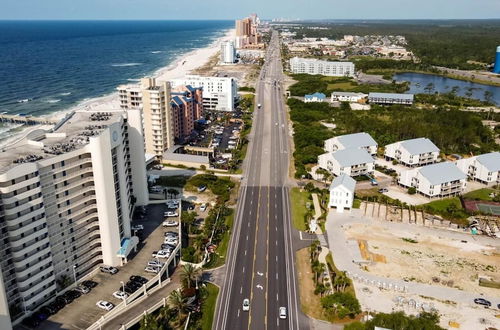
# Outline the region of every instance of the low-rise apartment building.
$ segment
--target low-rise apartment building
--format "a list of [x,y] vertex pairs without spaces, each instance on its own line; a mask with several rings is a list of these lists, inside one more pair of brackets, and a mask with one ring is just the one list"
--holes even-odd
[[318,157],[318,165],[322,168],[337,176],[344,174],[354,177],[364,175],[372,175],[374,171],[374,158],[364,149],[351,148],[323,154]]
[[394,160],[408,167],[418,167],[435,163],[438,158],[440,150],[430,139],[424,138],[418,138],[414,139],[400,141],[385,146],[384,157],[388,160]]
[[418,193],[430,198],[441,198],[460,195],[464,190],[466,186],[466,174],[459,169],[455,164],[448,162],[444,162],[402,171],[399,175],[398,182],[401,185],[409,188],[414,187]]
[[414,95],[412,94],[390,93],[377,93],[373,92],[368,94],[368,102],[372,104],[389,105],[399,104],[404,105],[413,105]]
[[470,179],[481,182],[487,184],[500,184],[500,152],[493,152],[468,158],[464,158],[456,161],[456,164],[460,170],[467,174]]
[[324,146],[324,150],[328,152],[334,152],[338,150],[350,149],[354,148],[358,148],[364,149],[372,155],[375,155],[377,152],[378,144],[369,134],[364,132],[359,132],[361,133],[356,133],[338,136],[329,139],[325,141]]
[[185,86],[189,85],[196,88],[202,88],[203,92],[203,105],[205,111],[234,111],[239,99],[238,96],[238,91],[237,80],[232,77],[206,77],[194,75],[188,75],[184,78],[171,80],[172,87]]
[[[0,286],[0,312],[4,313],[3,302],[7,301],[11,312],[10,319],[19,319],[23,310],[32,311],[55,296],[60,289],[57,285],[57,280],[66,277],[72,281],[86,275],[101,264],[118,266],[125,262],[128,254],[137,242],[137,238],[131,236],[130,224],[135,205],[147,205],[148,197],[141,112],[137,110],[105,112],[76,111],[49,130],[38,129],[31,132],[23,139],[4,149],[0,156],[0,250],[0,268],[4,284]],[[125,252],[121,249],[124,244],[130,247]]]
[[363,93],[347,92],[332,92],[331,96],[331,100],[332,102],[336,101],[343,102],[360,102],[366,99],[368,95]]
[[327,61],[315,59],[294,57],[290,59],[291,72],[295,74],[305,74],[316,75],[335,76],[342,77],[344,76],[349,77],[353,77],[355,73],[355,67],[354,63],[350,62],[341,62]]
[[329,190],[330,194],[329,201],[329,207],[332,208],[332,207],[336,208],[337,212],[342,213],[346,209],[350,210],[353,204],[356,181],[346,174],[342,174],[335,178],[330,186]]

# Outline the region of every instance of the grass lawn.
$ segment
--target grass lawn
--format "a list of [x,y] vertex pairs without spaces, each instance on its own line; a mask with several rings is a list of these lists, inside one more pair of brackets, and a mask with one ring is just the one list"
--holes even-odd
[[462,207],[461,203],[458,197],[448,198],[431,202],[423,205],[425,211],[432,214],[436,214],[442,216],[442,217],[460,225],[466,225],[468,215]]
[[292,213],[292,217],[293,223],[296,229],[303,231],[307,231],[307,226],[305,222],[305,215],[307,210],[306,205],[307,202],[313,202],[308,199],[309,193],[305,191],[300,191],[300,188],[293,188],[290,190],[290,194]]
[[459,198],[455,197],[453,198],[449,198],[438,200],[425,204],[424,205],[429,207],[436,212],[443,212],[441,213],[447,212],[448,207],[454,206],[459,209],[463,209],[462,208]]
[[227,230],[222,239],[215,252],[211,256],[211,260],[203,268],[208,269],[216,268],[223,265],[225,263],[228,246],[232,231],[232,228],[234,220],[234,216],[235,212],[232,208],[232,213],[226,217],[225,222],[229,229]]
[[208,282],[206,288],[208,294],[204,301],[202,308],[202,318],[201,322],[203,330],[211,330],[214,317],[217,298],[219,292],[219,288],[215,285]]
[[472,191],[464,195],[465,198],[469,199],[487,201],[492,201],[492,198],[488,195],[493,192],[494,192],[494,190],[489,188],[483,188],[478,190]]

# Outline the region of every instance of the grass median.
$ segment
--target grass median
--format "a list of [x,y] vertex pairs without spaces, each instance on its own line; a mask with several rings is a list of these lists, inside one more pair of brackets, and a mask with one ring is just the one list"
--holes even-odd
[[307,231],[307,226],[305,220],[305,216],[307,211],[306,204],[309,200],[310,194],[306,191],[299,188],[292,188],[290,191],[291,208],[292,214],[292,218],[294,226],[297,230],[303,231]]
[[206,288],[207,295],[203,304],[202,308],[202,312],[201,329],[204,330],[211,330],[214,317],[217,298],[219,292],[219,288],[215,285],[208,282]]

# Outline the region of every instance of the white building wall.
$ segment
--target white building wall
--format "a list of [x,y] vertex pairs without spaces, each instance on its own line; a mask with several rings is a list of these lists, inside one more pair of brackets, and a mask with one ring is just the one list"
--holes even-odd
[[344,209],[351,209],[353,204],[354,193],[342,186],[340,186],[330,190],[329,207],[335,207],[338,213],[343,213]]
[[221,62],[224,64],[231,64],[235,63],[236,59],[236,54],[235,47],[233,41],[226,41],[221,43]]
[[338,62],[324,61],[313,59],[307,59],[295,57],[290,60],[290,64],[292,73],[299,74],[304,74],[332,76],[354,76],[355,70],[355,65],[351,62]]
[[128,130],[130,147],[130,156],[132,175],[132,179],[134,195],[137,198],[136,205],[147,205],[149,202],[149,196],[147,182],[147,176],[145,163],[144,144],[144,134],[142,124],[142,115],[140,109],[134,109],[130,110],[127,110],[128,119],[127,120],[129,126]]
[[10,318],[8,301],[6,296],[5,287],[2,275],[2,270],[0,267],[0,329],[5,330],[12,330],[12,326]]
[[461,159],[456,161],[456,166],[474,180],[478,180],[488,184],[494,184],[500,182],[500,175],[499,171],[491,172],[478,161],[477,162],[477,157],[472,157],[468,158]]

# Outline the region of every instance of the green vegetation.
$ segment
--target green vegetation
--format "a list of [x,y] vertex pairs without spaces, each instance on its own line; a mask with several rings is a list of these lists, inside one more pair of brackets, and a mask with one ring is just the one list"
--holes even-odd
[[[494,105],[492,102],[492,95],[486,93],[485,99],[489,101],[483,101],[475,99],[468,97],[464,97],[456,95],[456,90],[446,93],[433,93],[434,86],[431,83],[424,88],[428,88],[428,93],[424,94],[415,94],[415,101],[417,104],[437,106],[458,107],[456,108],[467,107],[476,107],[489,106]],[[471,96],[473,94],[468,94]],[[471,91],[466,92],[470,93]]]
[[422,205],[423,209],[428,213],[440,215],[445,218],[452,220],[457,223],[462,224],[466,224],[467,222],[466,220],[468,216],[461,204],[459,198],[455,197],[454,198],[450,198],[438,200]]
[[384,313],[380,313],[373,315],[373,319],[364,323],[358,322],[354,322],[345,326],[343,330],[372,330],[376,327],[379,327],[391,329],[410,329],[441,330],[445,330],[439,326],[439,315],[432,313],[422,312],[417,316],[410,315],[410,316],[405,315],[404,312],[394,312],[390,314]]
[[159,185],[167,187],[177,187],[181,188],[184,187],[189,177],[180,175],[178,176],[163,176],[159,177],[156,181],[156,184]]
[[239,91],[250,92],[255,93],[255,88],[253,87],[245,86],[241,86],[240,88],[239,86]]
[[340,319],[347,317],[351,318],[351,319],[355,318],[357,314],[361,313],[361,309],[360,305],[358,301],[352,294],[341,292],[336,292],[321,299],[322,307],[330,313],[334,314]]
[[311,203],[310,198],[310,193],[306,191],[303,191],[299,188],[292,188],[290,191],[292,218],[294,226],[297,230],[306,231],[308,228],[306,221],[307,217],[309,217],[311,213],[306,207],[306,203],[309,202]]
[[[422,65],[433,65],[464,69],[484,69],[484,64],[489,64],[493,62],[495,49],[499,42],[500,20],[486,20],[466,21],[456,20],[448,21],[405,21],[350,23],[308,23],[296,28],[297,38],[305,37],[326,37],[336,39],[341,38],[345,35],[402,35],[406,37],[409,49],[419,58]],[[326,27],[329,29],[308,29],[307,26],[317,26]]]
[[216,268],[222,266],[225,262],[230,239],[231,235],[231,230],[234,220],[234,209],[228,209],[230,210],[229,214],[225,216],[224,224],[227,229],[224,233],[221,240],[214,253],[210,254],[210,260],[204,266],[205,269],[209,269]]
[[493,201],[493,197],[490,197],[490,193],[491,194],[495,192],[495,190],[488,188],[483,188],[478,190],[472,191],[468,193],[463,196],[465,199],[479,200],[484,201]]
[[410,243],[414,243],[415,244],[419,242],[415,240],[410,238],[402,238],[403,241]]
[[224,177],[219,177],[212,174],[200,174],[192,177],[188,180],[184,188],[189,191],[197,191],[198,187],[205,186],[214,194],[218,196],[218,200],[222,202],[228,201],[229,199],[231,189],[234,188],[235,184],[230,178]]
[[219,288],[211,283],[206,283],[206,295],[204,303],[202,307],[202,311],[201,328],[203,330],[211,330],[214,316],[217,298],[219,292]]

